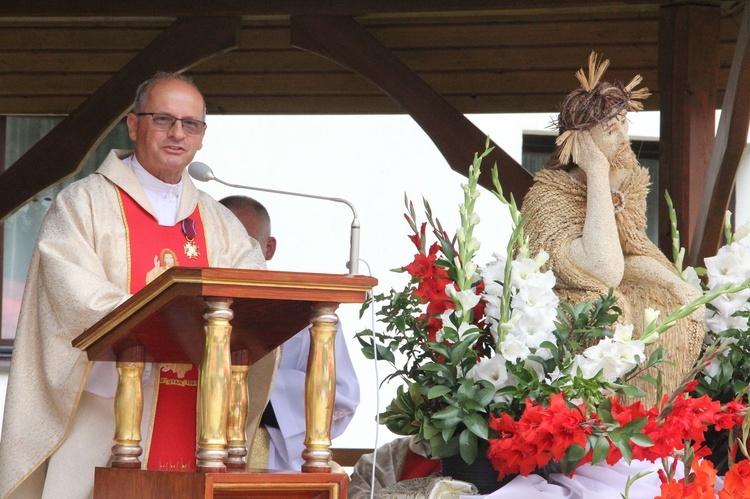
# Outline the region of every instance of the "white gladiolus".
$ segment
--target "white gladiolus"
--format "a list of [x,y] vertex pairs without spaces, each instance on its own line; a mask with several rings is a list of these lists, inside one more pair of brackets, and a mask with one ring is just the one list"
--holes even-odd
[[750,241],[746,238],[742,240],[720,248],[716,256],[705,259],[705,265],[709,281],[709,288],[714,289],[729,284],[734,284],[742,281],[750,277],[750,249],[747,245]]
[[462,314],[474,308],[479,303],[480,297],[473,289],[457,291],[453,283],[450,283],[445,286],[445,292],[453,301],[456,306],[457,313]]
[[655,309],[649,308],[644,309],[644,322],[646,327],[652,324],[656,324],[660,314],[660,311]]
[[500,344],[499,347],[500,354],[506,359],[515,362],[526,360],[531,353],[531,351],[526,342],[516,335],[508,334]]
[[[735,284],[750,278],[750,238],[743,237],[746,234],[740,234],[740,238],[736,239],[733,243],[720,248],[716,256],[704,259],[708,278],[708,286],[710,292],[728,284]],[[708,329],[718,334],[729,329],[737,329],[744,330],[748,328],[747,318],[733,316],[738,312],[750,311],[750,289],[744,289],[736,293],[720,295],[710,303],[716,310],[706,310],[706,325]],[[743,233],[748,229],[741,228]]]
[[701,281],[694,267],[688,266],[683,270],[682,275],[683,279],[695,289],[701,291],[702,291]]
[[747,329],[748,325],[748,319],[745,317],[730,317],[715,313],[707,309],[705,322],[708,329],[718,334],[719,333],[732,329],[743,330]]
[[717,310],[718,313],[726,317],[730,317],[735,313],[739,311],[746,311],[748,308],[748,298],[750,298],[750,289],[745,289],[736,293],[728,294],[724,294],[714,299],[711,303]]
[[549,254],[545,251],[542,248],[534,259],[536,266],[537,266],[537,270],[540,270],[543,265],[547,262],[549,258]]
[[721,367],[722,361],[721,357],[712,360],[704,369],[704,372],[711,378],[715,378],[719,372]]
[[601,370],[604,378],[609,381],[614,381],[633,370],[644,358],[645,344],[639,340],[632,340],[632,326],[622,326],[618,325],[613,338],[604,338],[595,345],[588,348],[581,354],[575,356],[573,366],[573,374],[577,366],[581,369],[583,376],[589,379],[594,377]]
[[619,342],[626,342],[631,341],[632,337],[633,329],[634,329],[633,325],[629,325],[615,324],[615,330],[613,336],[613,340]]
[[506,359],[501,355],[497,354],[492,357],[484,359],[467,372],[467,377],[471,378],[477,381],[483,380],[488,381],[498,390],[508,385],[509,378],[505,363]]
[[741,226],[735,231],[734,236],[734,240],[735,242],[739,241],[745,237],[749,234],[750,234],[750,222],[747,222]]

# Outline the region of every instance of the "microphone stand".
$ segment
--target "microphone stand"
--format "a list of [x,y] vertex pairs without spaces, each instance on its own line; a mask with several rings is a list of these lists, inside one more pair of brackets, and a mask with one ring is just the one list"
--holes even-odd
[[342,198],[299,193],[288,191],[242,185],[225,182],[214,175],[210,168],[205,173],[205,179],[198,178],[196,179],[205,181],[214,180],[229,187],[244,189],[309,198],[332,201],[346,204],[353,211],[353,219],[350,230],[350,247],[349,262],[346,264],[350,275],[357,275],[358,271],[360,228],[357,212],[352,203]]

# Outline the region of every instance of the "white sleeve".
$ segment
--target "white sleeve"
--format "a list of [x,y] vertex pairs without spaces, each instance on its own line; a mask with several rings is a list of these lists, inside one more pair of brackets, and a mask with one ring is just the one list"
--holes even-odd
[[[305,427],[305,416],[304,401],[306,369],[310,343],[309,326],[283,344],[281,363],[277,371],[271,401],[280,429],[268,428],[271,439],[271,445],[268,468],[300,471],[303,461],[300,455],[304,449]],[[359,383],[349,354],[341,327],[338,323],[335,341],[336,377],[336,387],[334,411],[330,438],[335,438],[343,433],[353,416],[360,399]]]

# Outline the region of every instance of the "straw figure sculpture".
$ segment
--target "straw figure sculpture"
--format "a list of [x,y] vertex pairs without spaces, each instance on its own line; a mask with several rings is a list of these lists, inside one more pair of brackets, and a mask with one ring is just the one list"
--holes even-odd
[[[646,197],[650,183],[648,170],[640,165],[632,150],[628,136],[627,112],[644,109],[638,100],[650,96],[646,88],[635,90],[642,80],[638,75],[627,84],[601,81],[610,62],[591,53],[587,73],[582,69],[575,74],[580,86],[563,101],[559,115],[551,124],[559,130],[555,151],[545,168],[536,174],[533,185],[524,200],[522,211],[527,218],[526,229],[533,255],[543,249],[550,255],[547,265],[556,275],[556,292],[562,301],[573,304],[595,299],[612,288],[623,313],[619,320],[624,324],[633,324],[635,338],[643,331],[644,308],[659,309],[662,319],[677,308],[701,295],[700,291],[683,281],[672,264],[646,235]],[[677,387],[698,356],[704,335],[703,311],[702,307],[662,335],[661,342],[674,366],[660,366],[662,373],[646,373],[662,380],[662,390],[667,392]],[[648,394],[646,403],[655,403],[658,391],[652,384],[635,381]]]

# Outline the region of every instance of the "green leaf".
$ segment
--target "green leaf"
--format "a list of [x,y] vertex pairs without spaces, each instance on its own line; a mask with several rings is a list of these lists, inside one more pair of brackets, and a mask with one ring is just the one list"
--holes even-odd
[[574,443],[567,449],[565,457],[570,461],[574,462],[578,462],[584,457],[586,453],[586,449],[580,445],[576,443]]
[[634,433],[639,431],[644,428],[648,421],[648,417],[637,418],[632,420],[623,427],[622,428],[622,432],[629,435],[633,435]]
[[636,433],[630,437],[630,441],[637,445],[641,447],[650,447],[654,445],[654,442],[648,436],[641,433]]
[[458,418],[461,412],[459,408],[454,406],[449,406],[434,414],[431,418],[441,420],[452,418]]
[[488,437],[488,425],[486,420],[479,414],[474,413],[466,416],[461,420],[467,428],[469,430],[475,435],[480,438],[486,440]]
[[629,464],[632,460],[632,449],[629,443],[629,439],[622,435],[613,433],[610,434],[610,439],[617,447],[621,452],[624,460]]
[[460,447],[459,448],[461,457],[467,464],[471,465],[476,459],[478,447],[476,435],[471,432],[467,429],[462,431],[459,438]]
[[460,341],[454,345],[453,350],[450,354],[451,361],[454,365],[458,365],[463,358],[468,349],[475,343],[479,337],[481,333],[477,332],[466,334],[464,338]]
[[431,362],[420,367],[419,369],[423,371],[430,372],[439,373],[451,384],[455,382],[455,377],[453,373],[449,367],[445,365],[437,363]]
[[440,432],[438,429],[431,425],[425,424],[422,429],[422,433],[425,439],[429,440],[431,439]]
[[459,438],[454,436],[447,441],[441,450],[439,457],[447,457],[459,454]]
[[[392,351],[383,345],[377,345],[378,360],[385,360],[391,364],[395,364],[395,358]],[[369,358],[372,359],[372,357]]]
[[609,441],[603,436],[596,436],[594,438],[592,462],[595,465],[605,460],[609,453],[610,447]]
[[492,388],[485,388],[481,389],[476,392],[476,400],[475,398],[476,403],[482,406],[482,407],[486,407],[492,400],[495,394],[495,390],[493,386]]
[[597,413],[600,419],[605,423],[613,423],[614,421],[611,411],[612,406],[610,399],[605,399],[600,402]]
[[469,399],[473,399],[475,396],[474,380],[466,378],[461,384],[456,392],[457,398],[462,401]]
[[443,429],[441,433],[443,440],[447,442],[448,441],[452,438],[455,432],[456,428],[455,424],[451,425],[451,426],[444,428]]
[[453,454],[444,453],[446,447],[446,443],[444,439],[438,434],[429,439],[431,451],[433,456],[442,457],[448,457]]
[[445,357],[450,357],[450,351],[447,345],[441,343],[431,342],[427,344],[431,350]]
[[634,385],[624,384],[619,391],[632,398],[637,398],[645,396],[645,391]]
[[464,409],[468,412],[480,412],[482,413],[487,412],[486,404],[481,404],[476,401],[477,400],[469,399],[463,402]]
[[650,356],[647,364],[646,368],[654,366],[667,360],[667,354],[665,349],[660,346],[653,351]]
[[434,399],[443,395],[450,392],[452,388],[442,385],[437,385],[431,387],[428,392],[427,397],[429,399]]

